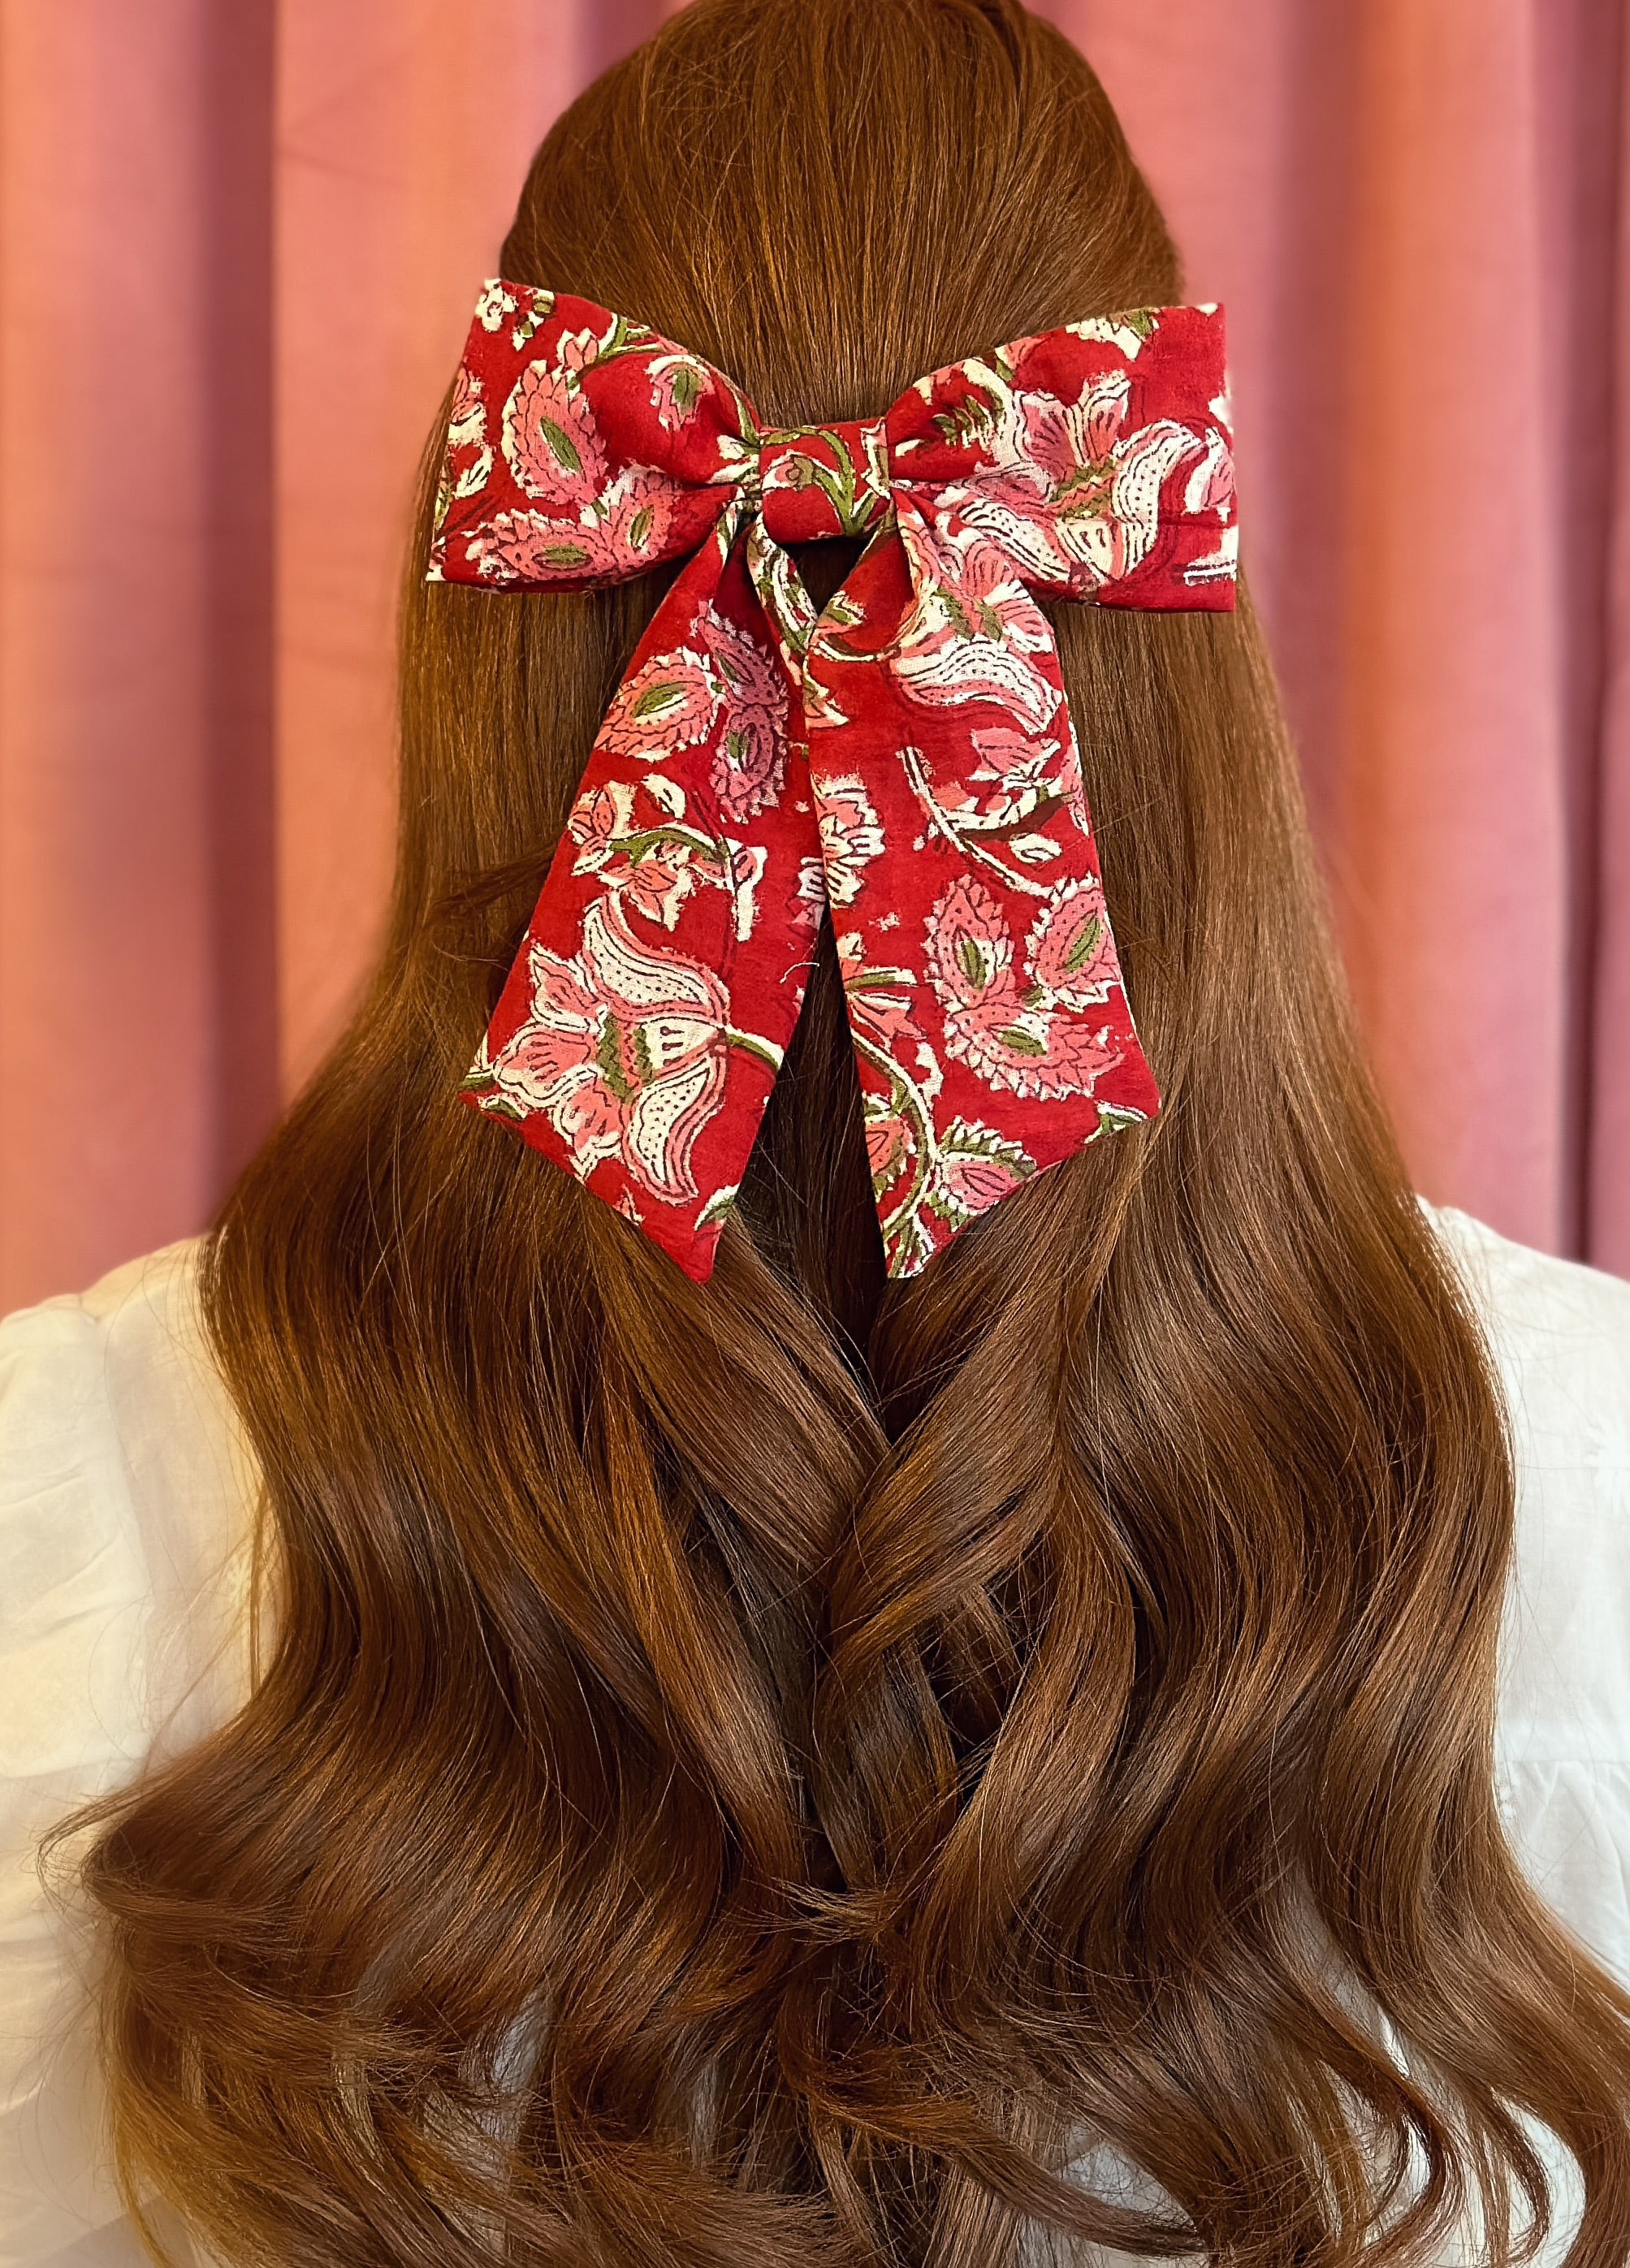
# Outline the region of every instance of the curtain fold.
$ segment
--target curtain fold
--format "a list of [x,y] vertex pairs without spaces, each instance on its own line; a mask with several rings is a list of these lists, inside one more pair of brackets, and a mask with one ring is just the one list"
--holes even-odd
[[[1602,490],[1611,506],[1609,569],[1605,598],[1606,653],[1597,763],[1585,784],[1584,801],[1598,851],[1589,941],[1592,983],[1585,1005],[1589,1021],[1588,1109],[1584,1131],[1589,1199],[1586,1251],[1605,1266],[1630,1277],[1630,165],[1619,146],[1613,178],[1615,290],[1608,317],[1613,350],[1609,429],[1600,454]],[[1612,79],[1620,122],[1630,122],[1630,35],[1626,35]]]
[[47,10],[7,3],[0,11],[0,1306],[81,1283],[118,1257],[193,1226],[276,1108],[275,947],[270,888],[272,754],[269,240],[273,180],[267,11],[212,9],[209,0],[152,0],[139,11],[70,0]]
[[[536,138],[576,89],[659,21],[661,0],[235,0],[0,1],[0,1307],[83,1283],[116,1260],[195,1228],[338,1026],[377,936],[392,843],[392,621],[416,464]],[[1629,70],[1619,0],[1381,0],[1318,11],[1301,0],[1052,0],[1047,11],[1101,70],[1184,249],[1191,294],[1230,304],[1249,564],[1286,691],[1355,994],[1419,1185],[1522,1239],[1630,1274],[1630,197],[1621,158]]]

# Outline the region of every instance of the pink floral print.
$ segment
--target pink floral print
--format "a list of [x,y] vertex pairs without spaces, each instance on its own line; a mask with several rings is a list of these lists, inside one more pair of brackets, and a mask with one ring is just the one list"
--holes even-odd
[[708,366],[700,358],[679,350],[652,358],[647,366],[652,383],[651,401],[661,427],[675,431],[692,420],[708,387]]
[[719,704],[718,688],[705,656],[685,646],[672,652],[653,655],[624,679],[602,725],[598,745],[608,755],[643,760],[658,760],[667,751],[686,747],[706,737],[714,724]]
[[[946,1049],[990,1086],[1023,1097],[1047,1100],[1092,1094],[1098,1079],[1121,1059],[1107,1025],[1095,1034],[1081,1013],[1093,1000],[1107,999],[1110,985],[1118,978],[1100,888],[1091,878],[1069,886],[1072,895],[1047,903],[1030,932],[1025,968],[1015,970],[1014,946],[1001,907],[981,880],[965,875],[953,883],[930,913],[926,932],[928,976],[944,1010]],[[1091,962],[1093,983],[1084,986],[1076,980],[1077,955]]]
[[714,971],[673,951],[657,954],[642,949],[617,899],[592,904],[584,921],[582,949],[569,960],[536,943],[527,956],[531,997],[529,1012],[498,1051],[485,1057],[490,1108],[545,1114],[583,1176],[608,1158],[620,1158],[632,1181],[652,1195],[673,1201],[696,1197],[691,1152],[724,1091],[730,1037],[727,992]]
[[818,821],[827,898],[834,907],[847,906],[858,896],[863,883],[863,869],[883,854],[887,846],[876,810],[867,795],[863,780],[853,775],[827,777],[822,784],[818,803]]
[[703,616],[702,630],[710,659],[716,697],[724,713],[710,781],[721,809],[733,822],[747,821],[774,803],[780,794],[786,754],[786,700],[785,682],[771,653],[743,629],[712,608]]
[[[968,1225],[1100,1134],[1152,1116],[1160,1097],[1130,1014],[1082,785],[1080,755],[1043,599],[1160,609],[1224,609],[1234,604],[1238,536],[1221,316],[1214,308],[1166,308],[1085,320],[930,373],[875,420],[770,431],[734,383],[686,349],[593,303],[497,280],[482,292],[453,401],[429,575],[501,592],[583,588],[679,563],[597,735],[525,942],[466,1083],[468,1100],[594,1189],[697,1279],[706,1278],[800,1007],[821,916],[831,912],[861,1090],[864,1130],[888,1269],[911,1276]],[[818,615],[783,546],[858,532],[873,538],[843,588]]]
[[529,364],[504,407],[503,451],[519,487],[528,496],[546,503],[593,504],[606,486],[606,460],[589,408],[572,382],[576,371],[540,361]]

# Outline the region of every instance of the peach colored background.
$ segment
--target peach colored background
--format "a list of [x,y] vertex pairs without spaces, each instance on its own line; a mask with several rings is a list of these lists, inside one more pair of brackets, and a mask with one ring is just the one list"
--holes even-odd
[[[390,610],[415,463],[534,143],[564,99],[658,20],[661,0],[0,0],[0,1307],[84,1282],[117,1259],[194,1229],[337,1025],[372,944],[390,854]],[[1630,1273],[1630,241],[1619,183],[1628,63],[1616,0],[1052,0],[1049,12],[1097,63],[1187,251],[1191,293],[1231,307],[1250,564],[1285,681],[1355,987],[1420,1184],[1526,1240]]]

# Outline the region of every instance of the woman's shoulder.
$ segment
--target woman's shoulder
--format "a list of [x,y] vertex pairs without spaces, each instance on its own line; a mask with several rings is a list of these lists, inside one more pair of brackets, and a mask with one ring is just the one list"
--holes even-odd
[[1516,1242],[1462,1211],[1423,1204],[1484,1316],[1498,1360],[1524,1388],[1524,1400],[1537,1395],[1541,1414],[1553,1414],[1553,1397],[1571,1403],[1582,1390],[1619,1395],[1621,1421],[1626,1418],[1625,1397],[1630,1395],[1630,1280]]
[[1508,1409],[1517,1480],[1516,1546],[1501,1642],[1498,1763],[1508,1829],[1533,1880],[1573,1927],[1623,1977],[1630,1980],[1630,1281],[1517,1244],[1461,1212],[1432,1212],[1482,1321]]
[[0,1322],[0,1672],[14,1705],[0,1711],[0,1742],[56,1708],[65,1690],[91,1690],[103,1727],[139,1733],[142,1754],[171,1713],[188,1714],[188,1699],[225,1645],[232,1651],[243,1602],[255,1490],[252,1457],[209,1346],[198,1299],[199,1241],[175,1245],[120,1267],[84,1293],[50,1299]]
[[70,1887],[77,1838],[61,1851],[63,1904],[48,1896],[39,1873],[40,1838],[82,1805],[126,1785],[150,1763],[184,1746],[231,1715],[248,1688],[248,1574],[255,1480],[230,1400],[210,1352],[197,1299],[199,1245],[188,1243],[129,1263],[82,1294],[48,1300],[0,1322],[0,2250],[6,2258],[43,2260],[88,2229],[113,2223],[121,2209],[104,2152],[86,2146],[101,2121]]
[[[1523,1573],[1534,1581],[1609,1579],[1602,1606],[1630,1609],[1630,1281],[1517,1243],[1463,1212],[1427,1207],[1482,1325],[1506,1403],[1517,1473]],[[1616,1624],[1630,1690],[1630,1619]]]
[[[49,1299],[0,1321],[0,1502],[4,1562],[13,1578],[48,1570],[54,1587],[96,1566],[109,1578],[108,1552],[122,1560],[136,1555],[157,1602],[190,1600],[209,1575],[240,1555],[247,1538],[255,1490],[251,1455],[209,1345],[197,1292],[202,1241],[193,1239],[118,1267],[85,1292]],[[40,1594],[37,1580],[6,1584],[7,1599]]]

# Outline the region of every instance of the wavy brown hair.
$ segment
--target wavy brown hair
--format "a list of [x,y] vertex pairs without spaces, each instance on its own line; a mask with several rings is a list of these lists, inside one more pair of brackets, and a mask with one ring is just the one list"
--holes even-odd
[[[1502,1835],[1492,1780],[1496,1637],[1513,1541],[1513,1472],[1486,1359],[1378,1108],[1332,961],[1293,766],[1253,617],[1053,609],[1132,998],[1167,1101],[1162,1117],[1036,1177],[909,1284],[884,1283],[831,932],[711,1284],[696,1286],[608,1207],[461,1106],[456,1091],[527,917],[598,721],[665,579],[597,594],[505,597],[424,582],[428,480],[403,615],[402,841],[388,944],[355,1024],[230,1198],[204,1265],[210,1332],[262,1465],[273,1635],[241,1714],[105,1816],[88,1878],[107,1924],[106,2036],[121,2154],[132,2195],[162,2192],[219,2258],[280,2268],[1008,2268],[1096,2242],[1253,2268],[1417,2262],[1472,2207],[1495,2264],[1548,2212],[1535,2121],[1566,2143],[1588,2192],[1572,2268],[1619,2268],[1630,2229],[1630,2006],[1526,1888]],[[1180,297],[1174,249],[1097,82],[1067,42],[1009,0],[697,0],[558,121],[534,162],[502,269],[643,318],[729,370],[776,423],[872,416],[921,372],[1066,320]],[[834,545],[804,556],[824,595],[854,555]]]

